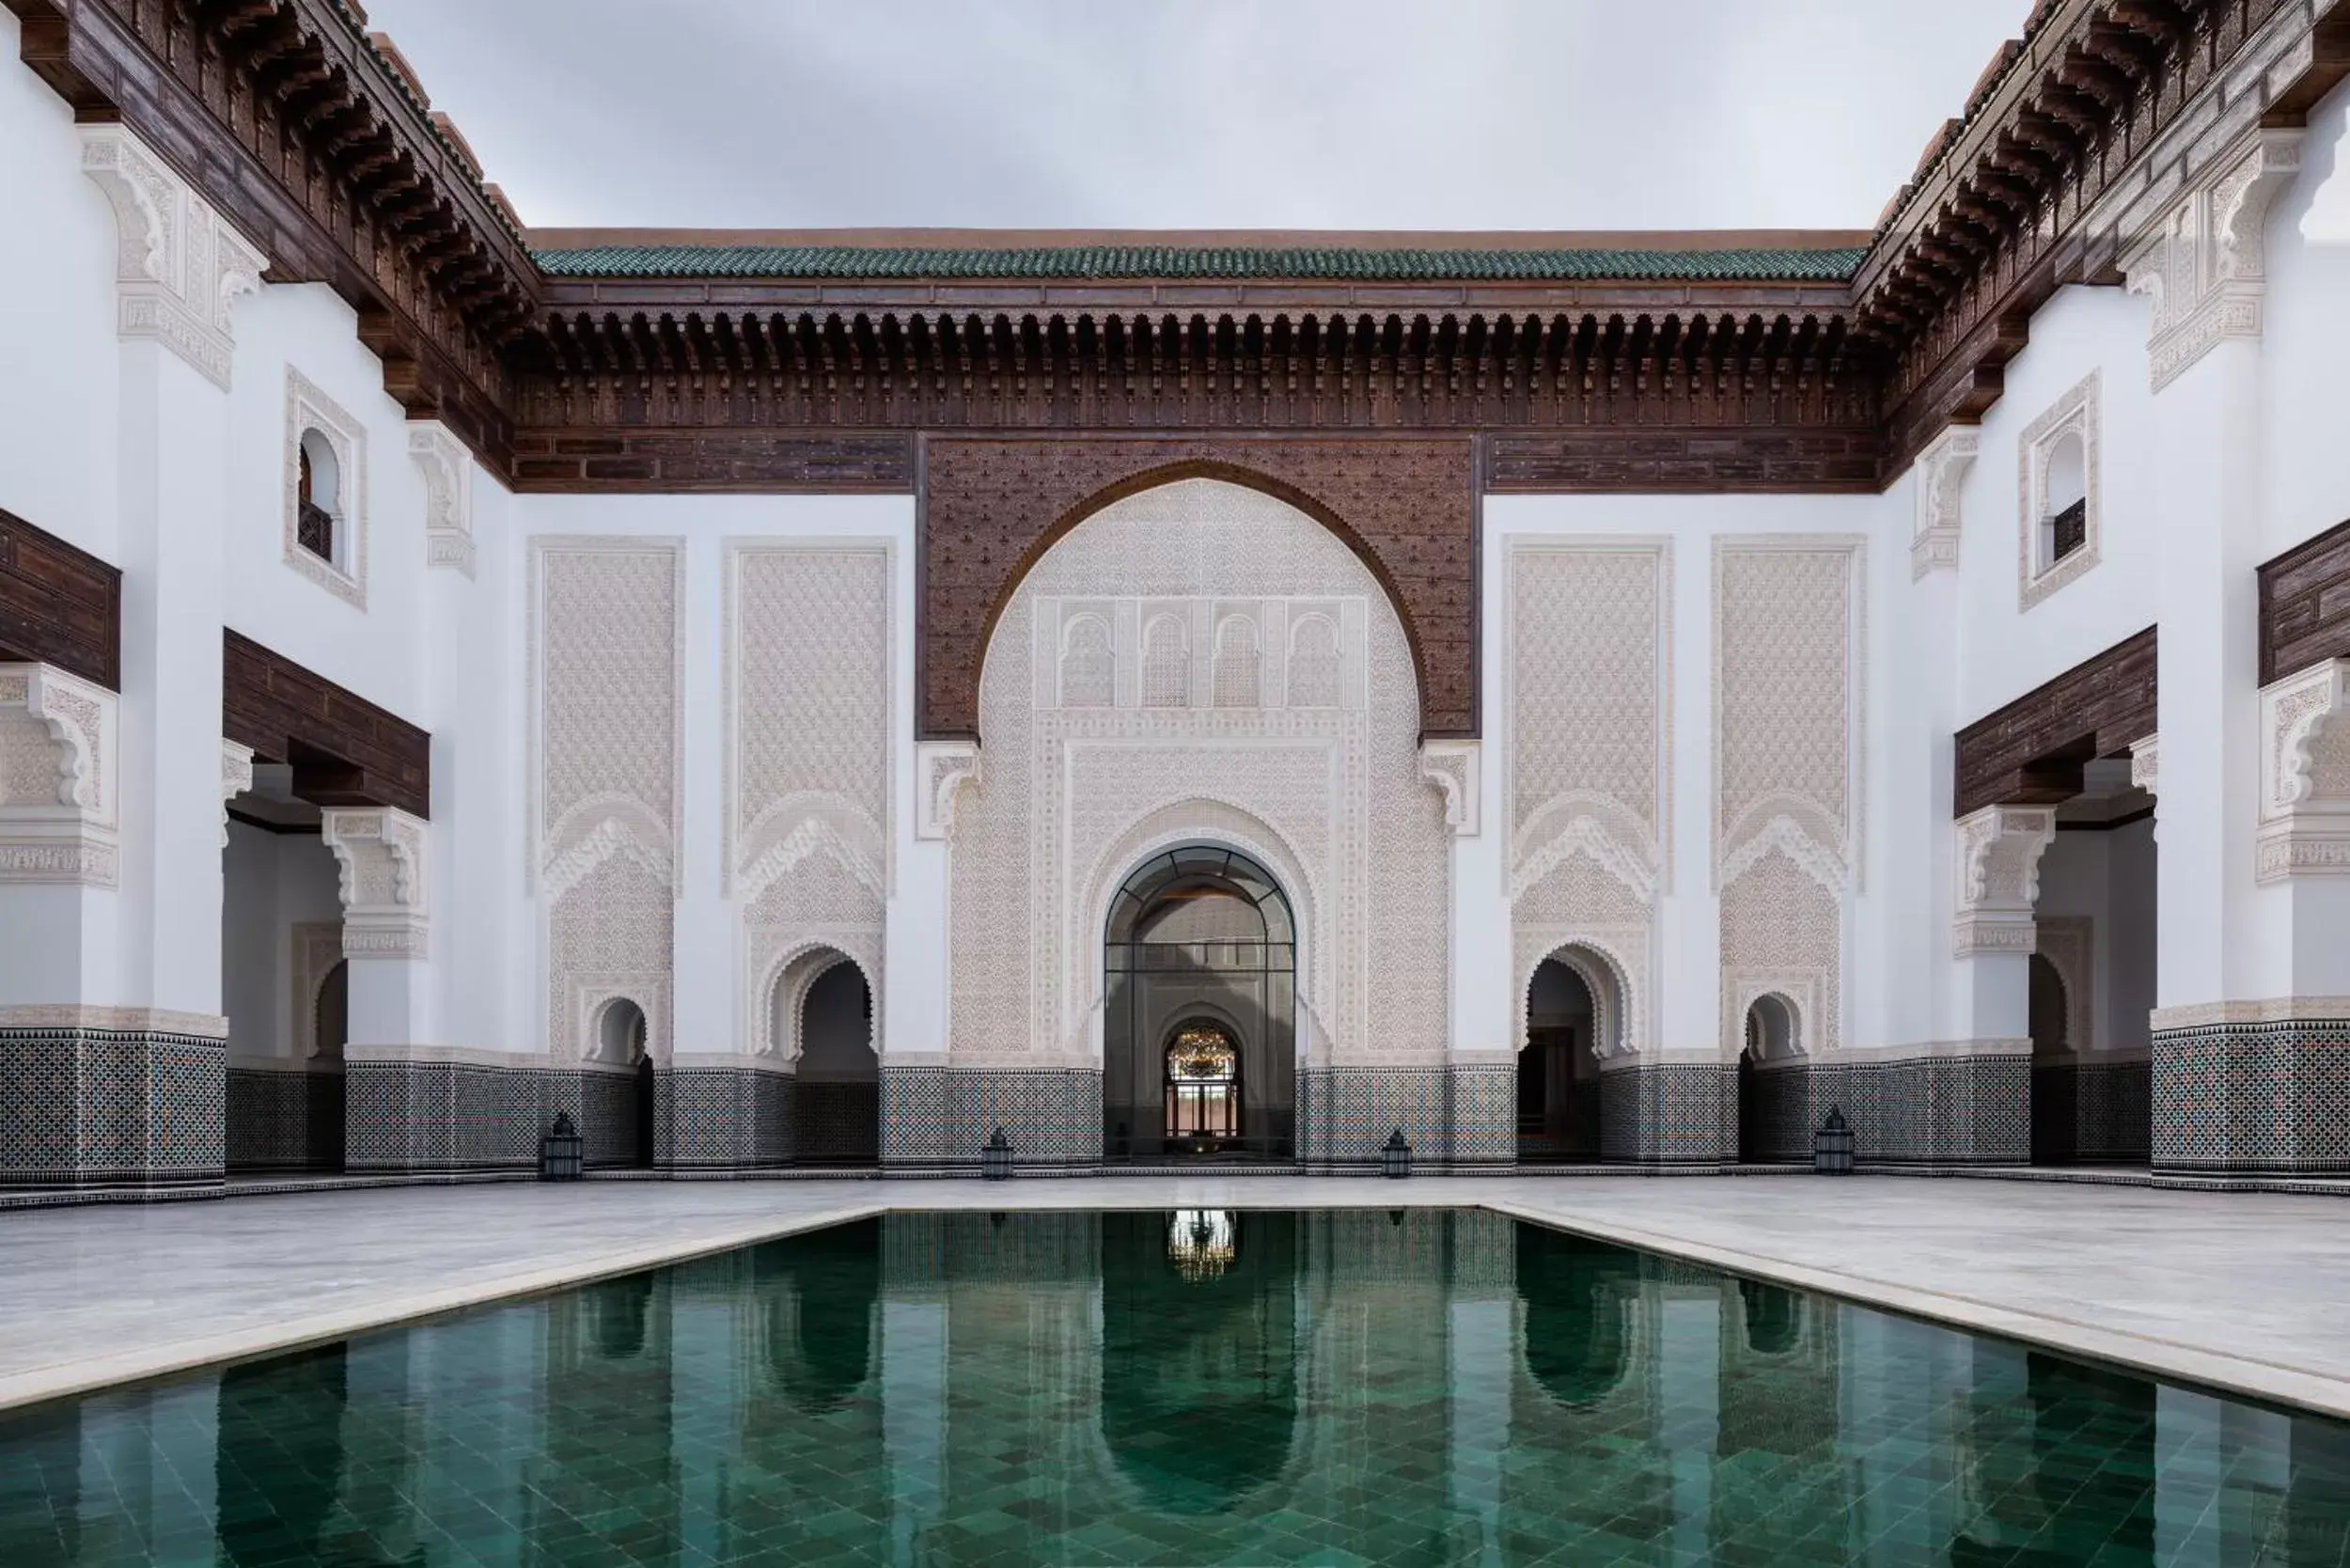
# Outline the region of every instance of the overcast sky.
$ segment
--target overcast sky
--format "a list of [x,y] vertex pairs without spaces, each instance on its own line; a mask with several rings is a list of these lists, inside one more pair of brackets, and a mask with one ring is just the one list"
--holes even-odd
[[1532,228],[1870,227],[1939,122],[1955,113],[2000,39],[2019,33],[2029,0],[367,0],[372,25],[390,33],[531,226]]

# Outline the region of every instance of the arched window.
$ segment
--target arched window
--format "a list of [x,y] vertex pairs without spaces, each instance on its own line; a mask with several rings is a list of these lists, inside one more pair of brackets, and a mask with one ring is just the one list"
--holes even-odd
[[1288,675],[1288,705],[1293,708],[1326,708],[1340,705],[1340,664],[1337,627],[1328,617],[1317,614],[1301,618],[1292,628]]
[[1070,707],[1108,707],[1115,701],[1115,655],[1109,626],[1099,615],[1083,615],[1072,620],[1067,628],[1060,666],[1061,704]]
[[1189,651],[1183,620],[1168,613],[1152,619],[1145,634],[1142,676],[1142,702],[1147,707],[1187,707],[1189,703]]
[[1241,1127],[1240,1055],[1235,1042],[1220,1025],[1198,1019],[1182,1027],[1168,1043],[1166,1053],[1167,1137],[1170,1141],[1183,1140],[1196,1145],[1238,1137]]
[[2069,431],[2059,437],[2046,452],[2044,478],[2044,501],[2042,519],[2042,567],[2044,571],[2080,550],[2087,541],[2087,503],[2086,445],[2079,431]]
[[1261,665],[1258,630],[1253,618],[1237,614],[1225,617],[1217,628],[1214,670],[1214,700],[1217,708],[1253,708],[1261,705]]
[[298,446],[298,468],[296,541],[299,547],[328,563],[340,566],[339,525],[345,510],[342,495],[341,467],[332,445],[321,431],[314,428],[303,431]]

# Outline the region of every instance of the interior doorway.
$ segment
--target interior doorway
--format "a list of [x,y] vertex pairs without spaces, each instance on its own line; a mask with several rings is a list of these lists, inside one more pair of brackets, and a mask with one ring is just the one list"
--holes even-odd
[[1245,854],[1198,844],[1156,855],[1133,870],[1113,900],[1105,932],[1104,1130],[1105,1153],[1111,1158],[1294,1157],[1296,934],[1288,900],[1271,874]]
[[1564,952],[1538,964],[1528,992],[1526,1035],[1518,1054],[1516,1075],[1517,1154],[1521,1163],[1593,1163],[1603,1158],[1602,1032],[1608,1023],[1589,979],[1592,964],[1574,961]]

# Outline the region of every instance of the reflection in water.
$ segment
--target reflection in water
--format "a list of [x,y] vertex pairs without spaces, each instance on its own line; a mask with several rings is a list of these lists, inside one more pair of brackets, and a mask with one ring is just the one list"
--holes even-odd
[[1218,1277],[1230,1265],[1236,1254],[1236,1220],[1232,1210],[1177,1210],[1168,1223],[1167,1254],[1183,1278],[1195,1282]]
[[[1112,1459],[1152,1508],[1179,1515],[1226,1511],[1282,1471],[1297,1418],[1297,1215],[1195,1211],[1187,1234],[1183,1222],[1148,1215],[1108,1215],[1101,1217],[1102,1355],[1101,1426]],[[1202,1253],[1217,1249],[1220,1231],[1225,1262],[1211,1273],[1199,1266]],[[1187,1288],[1170,1298],[1170,1282]],[[1188,1250],[1176,1251],[1180,1232]]]
[[267,1361],[0,1418],[0,1562],[559,1566],[579,1562],[1205,1562],[1912,1564],[2338,1565],[2350,1560],[2350,1426],[2262,1408],[1480,1215],[1202,1212],[1146,1215],[899,1215]]
[[1528,1375],[1557,1403],[1574,1411],[1594,1408],[1622,1384],[1627,1372],[1629,1309],[1639,1282],[1639,1256],[1622,1248],[1532,1226],[1521,1226],[1515,1237],[1515,1285],[1523,1309],[1523,1353]]

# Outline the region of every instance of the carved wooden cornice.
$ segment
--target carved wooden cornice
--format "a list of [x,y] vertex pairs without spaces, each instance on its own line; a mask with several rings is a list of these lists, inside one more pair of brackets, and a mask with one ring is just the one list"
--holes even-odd
[[903,488],[906,444],[918,431],[1424,431],[1482,434],[1487,477],[1504,489],[1865,489],[1883,486],[1948,424],[1980,419],[2039,306],[2064,282],[2117,283],[2120,252],[2154,214],[2146,210],[2236,124],[2292,125],[2350,69],[2350,0],[2044,0],[1942,133],[1862,254],[1842,235],[1712,252],[1512,249],[1490,237],[1451,249],[1373,251],[1346,237],[1292,236],[1264,251],[1061,243],[948,255],[885,244],[762,246],[718,235],[664,252],[539,259],[446,118],[433,113],[404,61],[341,0],[0,0],[24,19],[22,55],[86,119],[125,122],[270,256],[272,280],[328,281],[352,306],[391,392],[414,417],[438,419],[500,477],[526,488]]
[[2027,37],[2001,53],[1968,104],[1966,119],[1950,121],[1929,148],[1918,174],[1890,203],[1876,242],[1852,282],[1858,342],[1886,355],[1884,478],[1888,480],[1949,423],[1976,421],[2001,395],[2004,364],[2024,347],[2031,316],[2063,283],[2119,283],[2120,251],[2154,214],[2149,210],[2232,129],[2294,123],[2350,69],[2350,8],[2333,0],[2043,0],[2027,24]]
[[413,416],[439,418],[499,472],[507,468],[512,426],[502,350],[536,314],[540,274],[511,220],[484,191],[468,153],[337,0],[1,0],[22,18],[22,58],[87,122],[121,121],[269,256],[271,281],[325,281],[358,312],[360,338],[383,360],[386,389]]
[[1762,313],[1697,308],[1612,313],[1523,310],[1235,311],[1198,307],[1151,312],[873,307],[645,309],[552,312],[518,362],[527,367],[518,410],[529,428],[667,431],[718,428],[1097,431],[1578,429],[1835,431],[1847,439],[1873,427],[1872,379],[1850,360],[1846,313],[1827,306]]

